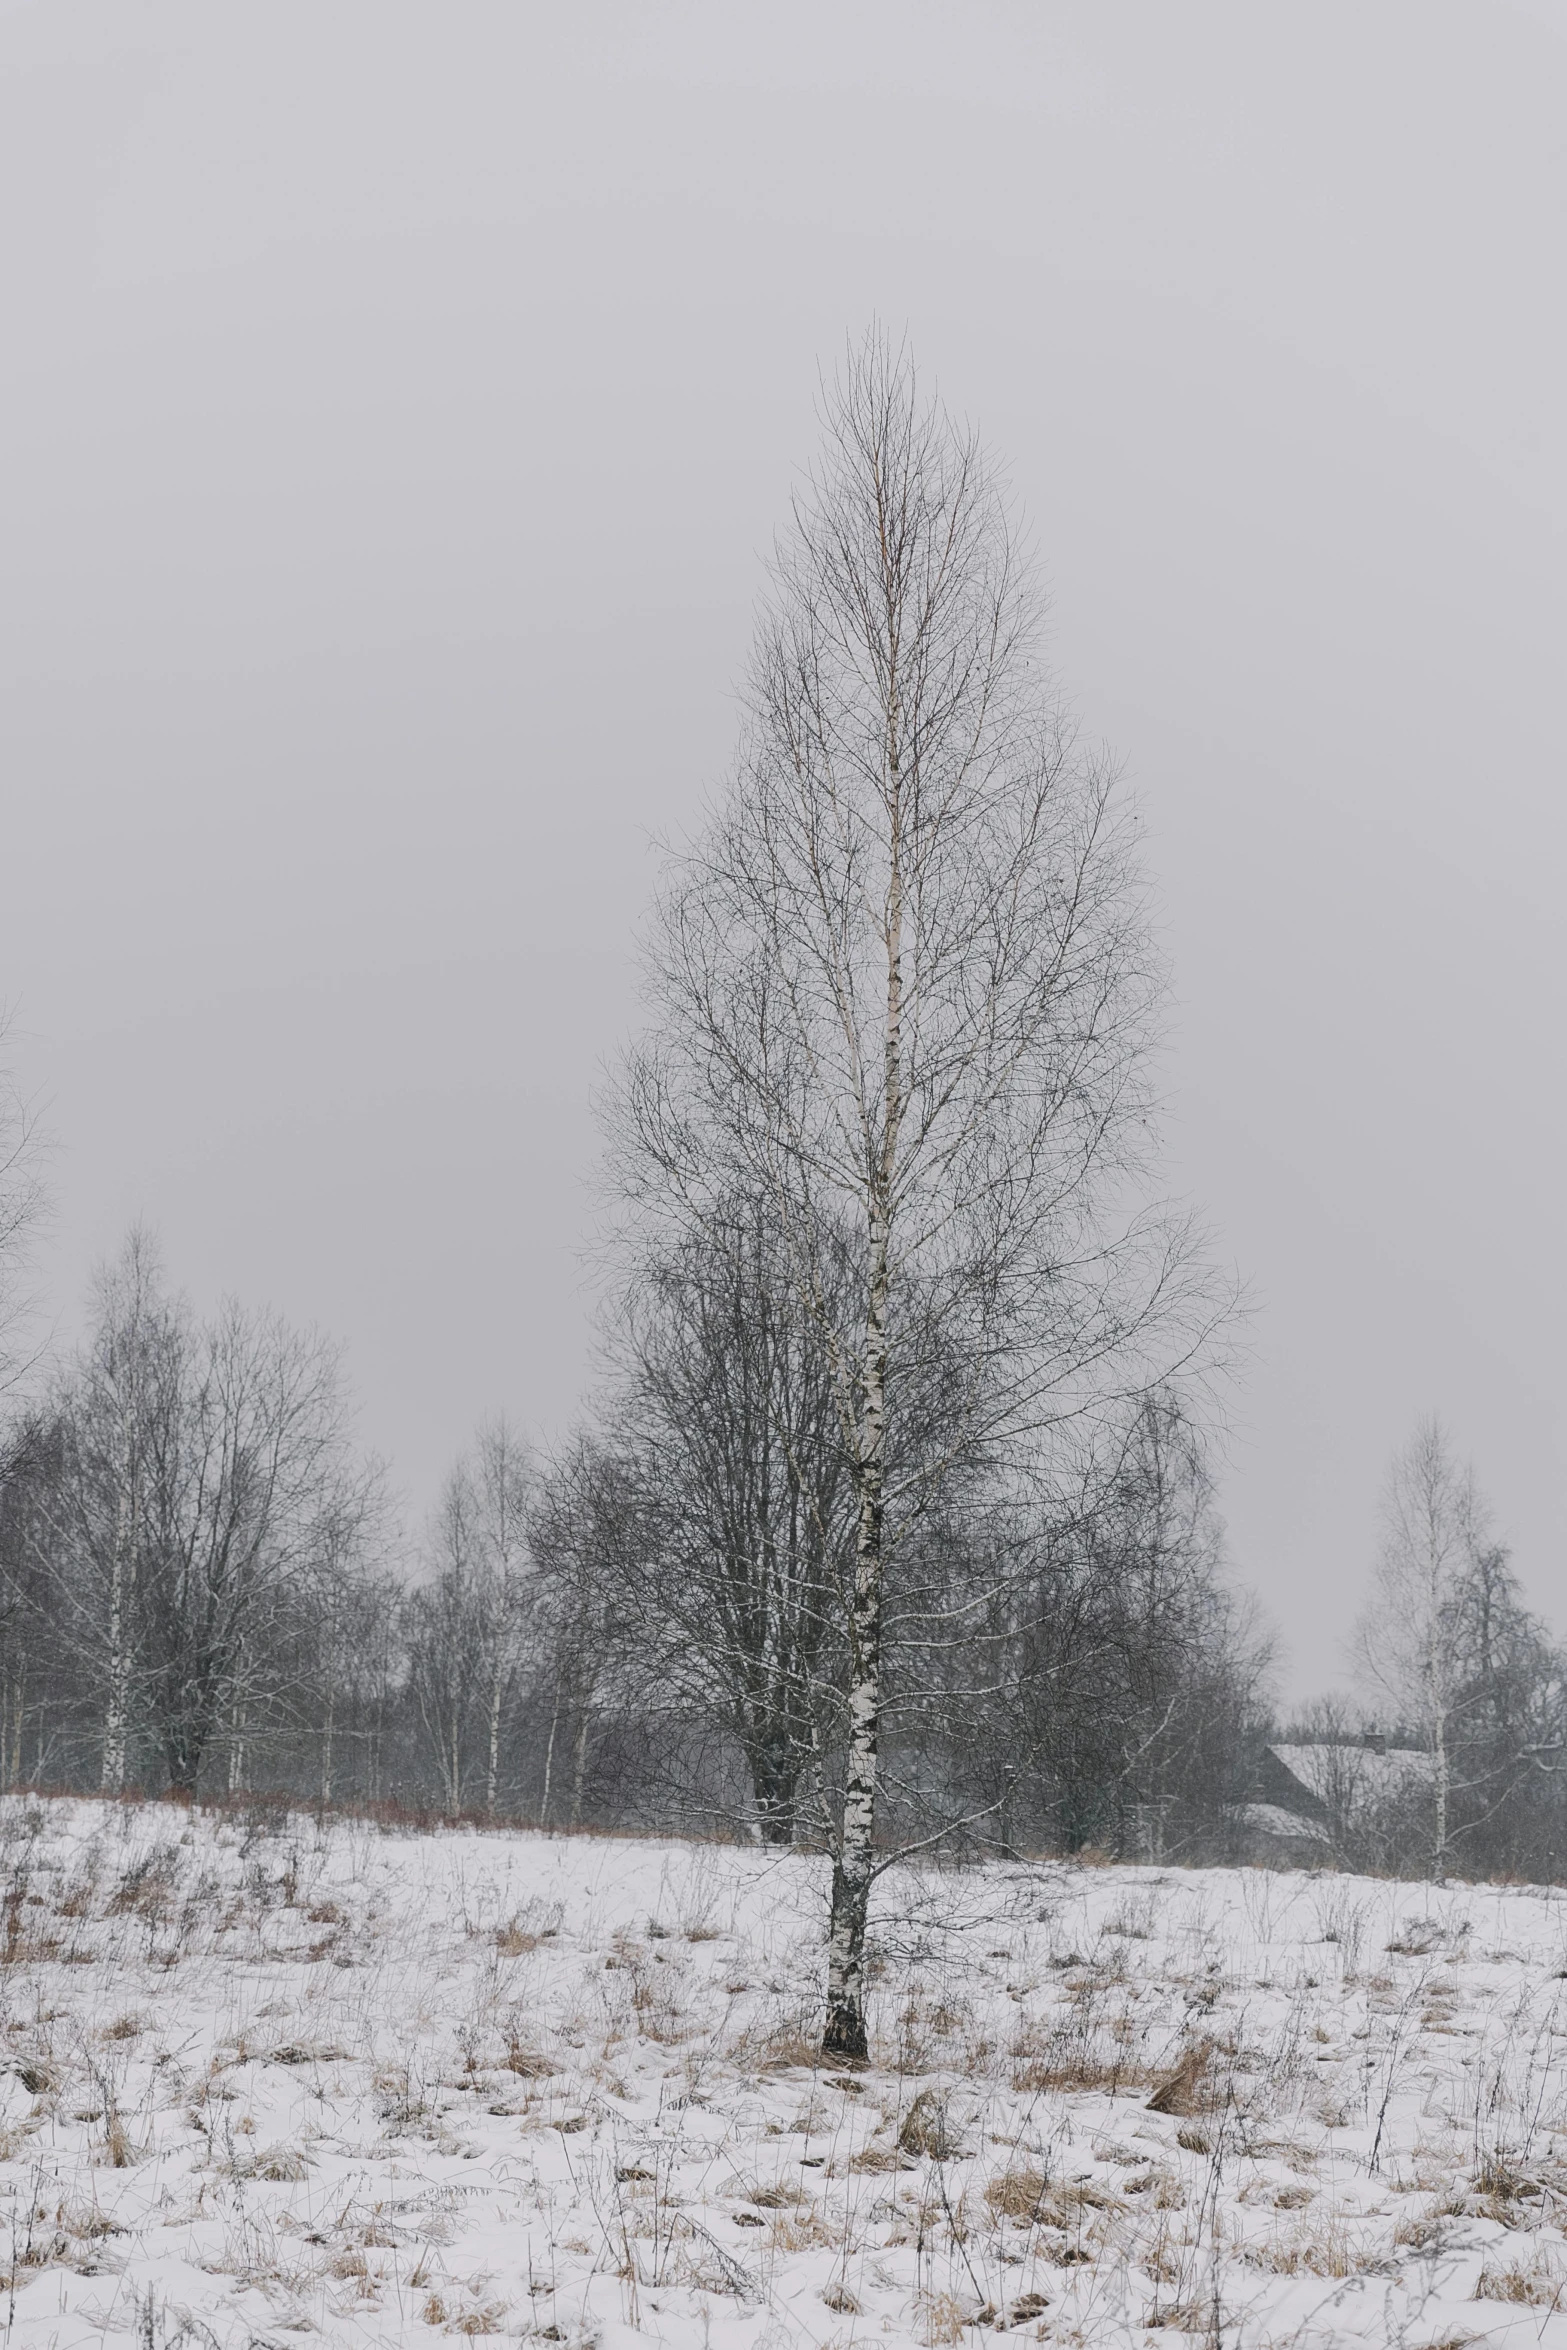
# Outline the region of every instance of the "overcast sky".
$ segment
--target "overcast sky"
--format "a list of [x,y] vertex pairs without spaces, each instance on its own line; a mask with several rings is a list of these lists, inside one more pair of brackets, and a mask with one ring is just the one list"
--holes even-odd
[[1370,1553],[1380,1470],[1418,1411],[1440,1408],[1495,1495],[1532,1597],[1567,1631],[1564,607],[1567,3],[1021,0],[1019,5],[525,5],[522,0],[0,0],[0,979],[18,1063],[56,1133],[58,1209],[44,1267],[65,1343],[92,1263],[143,1212],[198,1302],[229,1289],[342,1336],[373,1442],[418,1510],[479,1414],[503,1407],[544,1440],[568,1425],[592,1364],[583,1271],[596,1075],[635,1020],[633,941],[660,831],[680,829],[726,762],[762,558],[813,440],[817,374],[874,315],[909,333],[924,372],[1005,456],[1052,585],[1054,662],[1087,728],[1117,745],[1142,804],[1174,970],[1170,1173],[1255,1290],[1254,1360],[1235,1396],[1225,1502],[1236,1564],[1284,1626],[1294,1688],[1324,1684]]

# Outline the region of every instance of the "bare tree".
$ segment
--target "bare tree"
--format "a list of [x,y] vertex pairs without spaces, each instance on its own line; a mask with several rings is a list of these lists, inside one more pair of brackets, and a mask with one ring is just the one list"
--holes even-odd
[[1540,1620],[1527,1609],[1505,1544],[1484,1538],[1478,1541],[1458,1599],[1455,1633],[1462,1674],[1451,1718],[1454,1765],[1452,1833],[1469,1861],[1536,1875],[1554,1870],[1561,1848],[1560,1823],[1567,1751],[1567,1659]]
[[[873,332],[826,399],[824,450],[777,552],[755,648],[739,771],[697,845],[670,863],[647,958],[655,1025],[629,1066],[615,1121],[620,1188],[633,1218],[693,1227],[722,1249],[726,1202],[755,1197],[773,1217],[795,1296],[828,1363],[853,1506],[854,1544],[838,1615],[846,1657],[847,1740],[833,1871],[825,2049],[843,2057],[865,2055],[864,1960],[868,1900],[875,1871],[885,1576],[889,1556],[960,1457],[1019,1464],[1103,1400],[1147,1385],[1191,1339],[1191,1236],[1169,1220],[1117,1213],[1148,1146],[1148,1048],[1160,983],[1109,766],[1079,745],[1038,668],[1039,607],[996,474],[975,438],[918,393],[911,364]],[[933,1355],[964,1368],[937,1452],[900,1444],[906,1403]],[[827,1277],[848,1235],[856,1275],[845,1299]]]
[[385,1563],[392,1544],[383,1467],[374,1461],[341,1482],[322,1509],[293,1631],[296,1654],[290,1660],[290,1693],[314,1728],[319,1763],[318,1794],[323,1804],[332,1802],[344,1777],[343,1748],[365,1734],[361,1719],[367,1695],[384,1663],[387,1629],[396,1619],[402,1594],[389,1580]]
[[832,1380],[811,1319],[802,1314],[764,1202],[735,1201],[721,1248],[695,1230],[645,1264],[625,1297],[615,1333],[622,1375],[610,1423],[637,1504],[634,1533],[615,1552],[617,1613],[631,1629],[644,1704],[729,1733],[746,1760],[755,1830],[763,1842],[787,1845],[793,1836],[799,1779],[822,1726],[832,1595],[853,1545],[849,1487]]
[[[14,1784],[21,1777],[29,1669],[45,1625],[37,1526],[41,1494],[49,1481],[38,1474],[50,1441],[38,1416],[22,1410],[10,1424],[0,1424],[0,1784]],[[27,1285],[31,1240],[45,1202],[40,1165],[40,1138],[29,1107],[9,1071],[0,1068],[0,1398],[14,1389],[30,1362],[24,1339],[32,1302]],[[0,1044],[5,1040],[5,1021],[0,1016]]]
[[47,1411],[22,1413],[0,1431],[0,1787],[20,1785],[24,1774],[26,1724],[44,1702],[57,1646],[57,1591],[52,1569],[50,1536],[54,1501],[61,1475],[62,1431],[58,1419]]
[[431,1529],[428,1548],[434,1572],[406,1596],[405,1611],[410,1683],[435,1762],[445,1808],[454,1813],[461,1809],[467,1785],[474,1720],[483,1702],[485,1678],[485,1615],[481,1557],[473,1491],[461,1468],[448,1477]]
[[[47,1201],[42,1171],[43,1139],[35,1116],[10,1071],[0,1067],[0,1395],[14,1388],[35,1359],[25,1340],[35,1302],[29,1283],[32,1241]],[[0,1015],[0,1044],[5,1041],[6,1021]]]
[[527,1629],[538,1598],[530,1531],[536,1484],[530,1456],[503,1418],[480,1428],[471,1453],[460,1459],[447,1479],[429,1536],[430,1573],[406,1600],[410,1683],[436,1761],[444,1802],[459,1810],[473,1774],[477,1744],[486,1812],[495,1812],[500,1774],[503,1720],[524,1660]]
[[181,1322],[172,1403],[156,1420],[144,1526],[140,1613],[145,1703],[175,1791],[194,1795],[204,1757],[226,1715],[248,1703],[247,1673],[264,1659],[273,1612],[291,1604],[308,1570],[338,1494],[347,1459],[346,1414],[336,1349],[314,1334],[295,1333],[274,1316],[250,1314],[230,1302],[209,1327]]
[[1354,1655],[1364,1684],[1409,1719],[1420,1722],[1429,1741],[1433,1767],[1433,1868],[1439,1879],[1445,1872],[1449,1853],[1450,1724],[1465,1672],[1465,1591],[1486,1544],[1488,1510],[1477,1491],[1472,1470],[1458,1462],[1439,1418],[1425,1417],[1390,1463],[1380,1506],[1381,1536],[1369,1600],[1354,1630]]
[[187,1312],[166,1293],[156,1240],[144,1226],[136,1225],[113,1262],[100,1267],[94,1280],[89,1335],[61,1396],[61,1419],[68,1432],[69,1473],[60,1480],[55,1496],[60,1609],[70,1617],[77,1651],[98,1688],[101,1705],[100,1784],[105,1792],[120,1792],[126,1779],[143,1638],[153,1480],[177,1453],[192,1335]]
[[1132,1858],[1209,1857],[1223,1851],[1236,1778],[1259,1726],[1269,1653],[1247,1606],[1226,1580],[1223,1537],[1200,1431],[1177,1392],[1165,1387],[1139,1399],[1079,1485],[1074,1509],[1058,1494],[1032,1513],[1005,1510],[991,1540],[1014,1555],[965,1570],[995,1593],[981,1632],[954,1657],[925,1741],[949,1752],[958,1795],[989,1785],[997,1796],[996,1830],[1003,1842],[1107,1849]]
[[467,1474],[471,1492],[471,1514],[482,1580],[480,1634],[485,1732],[485,1810],[493,1817],[497,1803],[503,1715],[523,1661],[528,1620],[537,1594],[529,1526],[536,1499],[534,1467],[526,1449],[502,1417],[480,1428]]
[[646,1497],[624,1453],[582,1434],[548,1466],[529,1527],[540,1582],[535,1617],[536,1660],[548,1691],[548,1716],[538,1815],[540,1827],[554,1825],[558,1808],[558,1782],[570,1762],[569,1825],[578,1825],[583,1809],[595,1730],[611,1705],[626,1713],[628,1692],[640,1677],[629,1655],[637,1640],[637,1616],[624,1608],[628,1557],[645,1535]]
[[101,1783],[110,1790],[124,1784],[133,1729],[139,1721],[155,1741],[175,1789],[193,1795],[204,1759],[226,1725],[231,1749],[242,1751],[249,1706],[261,1693],[279,1612],[293,1600],[344,1474],[348,1448],[336,1352],[325,1342],[229,1304],[211,1325],[198,1324],[183,1301],[166,1293],[151,1237],[138,1229],[97,1283],[93,1329],[57,1404],[66,1456],[52,1498],[52,1560],[61,1630],[92,1693],[100,1731]]

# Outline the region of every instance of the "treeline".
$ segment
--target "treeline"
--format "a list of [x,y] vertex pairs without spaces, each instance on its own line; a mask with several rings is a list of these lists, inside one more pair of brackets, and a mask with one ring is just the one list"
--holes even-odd
[[[165,1284],[153,1242],[138,1230],[95,1287],[88,1334],[73,1363],[8,1421],[0,1458],[0,1779],[4,1784],[382,1803],[554,1825],[695,1827],[823,1848],[841,1795],[846,1719],[843,1588],[854,1540],[828,1386],[753,1218],[746,1249],[651,1263],[618,1302],[609,1379],[590,1425],[554,1457],[537,1459],[501,1420],[480,1429],[416,1537],[397,1524],[381,1467],[354,1452],[338,1357],[327,1343],[231,1305],[205,1324]],[[943,1835],[970,1849],[1198,1860],[1259,1856],[1257,1803],[1280,1799],[1258,1762],[1271,1744],[1293,1759],[1319,1800],[1306,1858],[1381,1870],[1559,1878],[1567,1845],[1567,1657],[1528,1608],[1488,1507],[1439,1426],[1424,1424],[1390,1469],[1371,1593],[1354,1632],[1362,1701],[1325,1700],[1282,1724],[1271,1718],[1268,1643],[1230,1583],[1201,1433],[1174,1388],[1139,1397],[1068,1508],[960,1480],[894,1558],[887,1612],[882,1758],[887,1845]]]
[[[380,1467],[355,1455],[337,1353],[318,1338],[231,1305],[205,1324],[164,1283],[154,1243],[139,1230],[95,1287],[88,1338],[64,1375],[9,1422],[0,1492],[0,1768],[5,1784],[222,1794],[260,1788],[322,1801],[389,1800],[551,1824],[692,1825],[820,1846],[828,1836],[845,1735],[842,1585],[853,1536],[825,1384],[752,1230],[755,1252],[738,1283],[735,1257],[660,1264],[624,1303],[615,1376],[590,1431],[542,1462],[500,1421],[479,1431],[417,1539],[397,1526]],[[884,1750],[888,1837],[953,1832],[977,1846],[1209,1854],[1233,1840],[1236,1778],[1259,1724],[1266,1650],[1222,1576],[1220,1533],[1198,1434],[1172,1391],[1130,1411],[1107,1472],[1071,1511],[1027,1522],[970,1479],[899,1553],[888,1617]]]

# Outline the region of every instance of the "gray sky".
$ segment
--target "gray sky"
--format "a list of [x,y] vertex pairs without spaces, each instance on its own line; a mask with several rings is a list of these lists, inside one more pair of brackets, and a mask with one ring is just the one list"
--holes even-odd
[[68,1337],[89,1265],[144,1211],[198,1301],[228,1288],[343,1336],[373,1441],[421,1506],[478,1414],[501,1406],[546,1437],[567,1423],[590,1366],[582,1273],[595,1074],[634,1020],[632,935],[654,872],[648,836],[683,824],[727,759],[761,558],[812,440],[816,370],[875,314],[910,333],[924,369],[1006,456],[1053,586],[1055,662],[1088,727],[1118,745],[1144,805],[1175,976],[1172,1181],[1202,1204],[1259,1302],[1225,1490],[1236,1561],[1283,1623],[1300,1688],[1327,1680],[1367,1560],[1381,1464],[1420,1409],[1441,1408],[1497,1498],[1532,1596],[1567,1630],[1562,1035],[1564,980],[1563,458],[1567,0],[944,4],[526,6],[521,0],[0,1],[0,774],[0,989],[61,1146],[48,1275]]

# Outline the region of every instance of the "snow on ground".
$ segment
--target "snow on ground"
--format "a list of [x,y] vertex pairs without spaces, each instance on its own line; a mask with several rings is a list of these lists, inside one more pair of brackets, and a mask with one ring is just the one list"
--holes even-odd
[[1012,1865],[890,1874],[878,1892],[874,2066],[858,2074],[814,2062],[824,1864],[722,1847],[509,1833],[391,1833],[364,1822],[6,1798],[0,1806],[0,2309],[6,2345],[421,2344],[454,2335],[743,2350],[982,2342],[991,2330],[1082,2344],[1177,2343],[1182,2332],[1232,2345],[1567,2343],[1567,1900],[1556,1890],[1405,1886],[1329,1875]]

